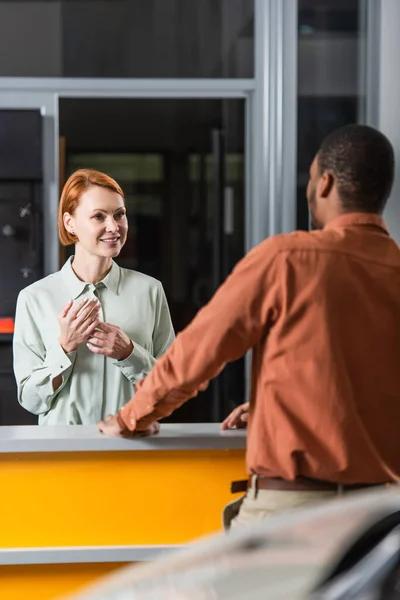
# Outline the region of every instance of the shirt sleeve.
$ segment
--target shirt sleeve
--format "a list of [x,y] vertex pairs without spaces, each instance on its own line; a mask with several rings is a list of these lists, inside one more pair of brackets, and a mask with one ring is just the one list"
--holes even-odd
[[245,354],[247,350],[253,347],[268,333],[269,329],[279,313],[280,295],[279,279],[276,275],[277,269],[277,253],[271,240],[267,240],[250,252],[245,258],[241,260],[207,305],[200,311],[189,325],[178,335],[176,340],[155,366],[149,375],[137,384],[134,398],[122,408],[117,417],[121,426],[140,431],[145,429],[155,420],[169,415],[187,400],[206,388],[209,381],[223,369],[226,363],[237,359]]
[[152,343],[153,347],[153,354],[132,339],[133,351],[127,358],[121,361],[115,361],[114,364],[120,369],[123,374],[132,384],[136,384],[140,380],[150,373],[155,364],[157,359],[166,351],[175,339],[175,335],[164,290],[160,282],[157,291]]
[[[66,354],[58,342],[56,337],[50,348],[45,348],[36,319],[27,293],[23,291],[19,294],[17,302],[13,343],[14,371],[16,379],[18,392],[18,400],[23,407],[30,412],[37,415],[45,413],[50,410],[54,399],[63,388],[71,375],[76,357],[76,351]],[[53,378],[62,375],[62,383],[55,392],[53,388]]]

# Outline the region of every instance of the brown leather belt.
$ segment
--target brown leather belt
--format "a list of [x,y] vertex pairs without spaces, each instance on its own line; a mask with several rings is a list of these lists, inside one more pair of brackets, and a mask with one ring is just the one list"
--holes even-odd
[[374,484],[336,484],[331,482],[314,479],[306,477],[299,477],[294,480],[286,480],[279,478],[273,478],[258,476],[253,480],[252,476],[246,480],[235,481],[231,483],[231,493],[244,492],[251,488],[258,490],[302,491],[336,491],[338,492],[355,490],[365,488],[385,485],[384,483]]

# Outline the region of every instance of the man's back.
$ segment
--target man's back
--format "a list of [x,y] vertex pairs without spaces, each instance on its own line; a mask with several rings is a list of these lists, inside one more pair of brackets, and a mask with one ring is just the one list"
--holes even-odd
[[[349,214],[335,219],[322,231],[279,236],[266,242],[269,256],[274,244],[277,281],[272,297],[264,300],[271,303],[271,323],[253,352],[252,391],[248,446],[248,467],[250,472],[288,479],[301,475],[339,483],[373,483],[389,481],[392,471],[400,475],[400,446],[396,443],[400,421],[400,249],[387,233],[382,220],[375,215]],[[262,261],[263,244],[258,249]]]

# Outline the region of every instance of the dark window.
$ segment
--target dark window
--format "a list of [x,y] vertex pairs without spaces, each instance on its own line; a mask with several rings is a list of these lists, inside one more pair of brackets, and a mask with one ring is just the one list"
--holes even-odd
[[200,78],[253,77],[254,0],[100,0],[4,1],[0,3],[0,76],[19,76],[109,78]]
[[324,137],[338,127],[358,121],[363,100],[363,93],[360,87],[360,75],[359,60],[363,43],[362,16],[361,2],[357,0],[299,0],[298,57],[298,133],[297,228],[308,230],[309,220],[306,198],[306,191],[309,175],[309,167]]

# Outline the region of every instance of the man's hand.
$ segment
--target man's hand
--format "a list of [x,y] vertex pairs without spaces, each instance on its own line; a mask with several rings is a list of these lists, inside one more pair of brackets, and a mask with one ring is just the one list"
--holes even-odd
[[247,402],[234,409],[222,423],[221,426],[221,430],[225,430],[235,428],[245,428],[247,425],[249,414],[249,402]]
[[72,300],[67,303],[62,310],[58,318],[60,329],[59,342],[61,346],[66,353],[76,350],[79,345],[87,341],[99,323],[99,302],[95,299],[90,300],[86,297],[74,304]]
[[93,332],[88,340],[87,345],[90,351],[96,354],[101,354],[119,361],[126,359],[133,352],[133,346],[132,342],[127,335],[123,332],[121,328],[107,323],[101,322],[96,330]]
[[140,437],[144,437],[148,436],[153,435],[159,432],[160,428],[158,422],[155,422],[151,425],[144,431],[136,432],[137,431],[132,431],[126,428],[122,428],[119,424],[116,416],[108,415],[105,421],[99,421],[98,426],[99,431],[108,436],[113,437],[121,437],[125,438]]

